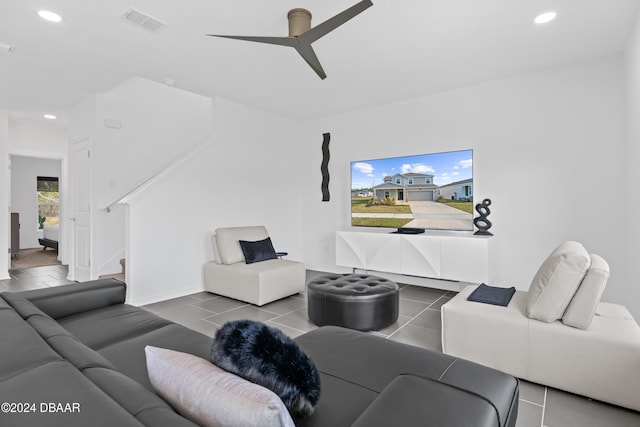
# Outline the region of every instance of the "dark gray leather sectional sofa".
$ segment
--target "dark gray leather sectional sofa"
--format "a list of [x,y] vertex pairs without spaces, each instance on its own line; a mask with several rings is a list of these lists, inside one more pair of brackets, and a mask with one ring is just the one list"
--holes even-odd
[[[186,352],[208,359],[211,338],[157,316],[143,309],[124,304],[126,284],[110,279],[75,284],[20,293],[2,293],[0,300],[0,404],[0,426],[194,426],[154,393],[147,377],[144,347],[150,345]],[[321,374],[322,392],[321,399],[313,416],[297,422],[298,426],[410,426],[415,425],[481,427],[488,426],[515,426],[518,401],[518,383],[514,377],[463,360],[390,341],[368,334],[336,327],[323,327],[298,337],[296,341],[315,362]]]

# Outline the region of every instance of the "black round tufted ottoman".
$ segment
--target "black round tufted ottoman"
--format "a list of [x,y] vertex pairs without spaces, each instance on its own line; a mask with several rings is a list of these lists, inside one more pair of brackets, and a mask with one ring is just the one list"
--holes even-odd
[[309,282],[307,288],[308,310],[309,317],[317,326],[332,325],[341,326],[362,331],[379,330],[392,324],[397,320],[399,311],[399,293],[398,286],[395,282],[379,277],[363,274],[350,274],[340,275],[336,274],[317,277]]

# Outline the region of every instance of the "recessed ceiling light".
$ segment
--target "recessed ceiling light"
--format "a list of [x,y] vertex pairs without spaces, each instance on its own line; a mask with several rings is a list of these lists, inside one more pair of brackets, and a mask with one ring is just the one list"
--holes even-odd
[[55,115],[49,114],[44,114],[44,118],[51,120],[55,120],[57,117]]
[[61,22],[63,18],[59,15],[53,12],[45,10],[41,10],[37,12],[39,13],[38,14],[41,18],[51,22]]
[[557,17],[557,13],[552,11],[542,13],[537,16],[534,20],[534,23],[539,25],[544,24],[545,24],[552,21]]

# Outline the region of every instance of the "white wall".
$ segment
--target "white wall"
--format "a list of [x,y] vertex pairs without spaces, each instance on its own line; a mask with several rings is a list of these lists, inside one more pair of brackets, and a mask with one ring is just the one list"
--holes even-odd
[[[92,277],[120,272],[119,259],[125,256],[127,219],[125,210],[122,206],[110,205],[141,185],[168,166],[185,152],[211,135],[211,99],[137,77],[133,77],[102,94],[97,94],[72,109],[70,116],[70,139],[72,143],[88,136],[91,140],[92,244]],[[162,209],[156,209],[152,215],[162,214]],[[116,123],[118,127],[110,127],[106,121]],[[171,203],[171,200],[165,200],[162,204]],[[137,222],[129,225],[135,229]]]
[[8,111],[0,108],[0,205],[0,280],[9,279],[8,271],[10,266],[10,256],[8,253],[10,233],[10,218],[9,214],[10,196],[10,172],[8,168],[9,163],[8,144]]
[[69,111],[69,117],[68,138],[70,146],[86,138],[94,140],[97,128],[97,100],[98,94],[93,94],[78,104],[72,107]]
[[[490,256],[490,274],[493,284],[527,289],[539,265],[552,249],[565,240],[577,240],[609,261],[613,272],[604,299],[632,305],[630,287],[635,280],[625,272],[625,252],[626,230],[624,223],[626,194],[623,187],[627,146],[625,127],[624,64],[620,55],[460,89],[404,102],[319,120],[305,125],[303,140],[306,147],[302,161],[308,170],[302,195],[305,261],[308,268],[340,272],[335,263],[335,230],[350,230],[350,161],[365,159],[465,149],[474,149],[474,194],[476,202],[488,197],[493,201],[490,219],[493,223]],[[322,132],[331,132],[330,188],[331,202],[320,202],[320,142]],[[633,309],[640,316],[637,300]]]
[[627,129],[626,163],[627,169],[626,184],[626,221],[627,245],[626,249],[627,257],[626,261],[627,271],[627,291],[615,297],[620,298],[627,298],[630,304],[635,307],[635,318],[640,321],[640,281],[636,279],[637,275],[637,265],[640,258],[640,225],[637,218],[640,213],[640,197],[636,196],[640,179],[640,169],[639,165],[640,157],[640,17],[639,15],[635,28],[630,37],[626,53],[626,58]]
[[63,159],[67,157],[68,147],[68,139],[67,130],[44,122],[33,120],[9,120],[9,150],[10,154],[44,158]]
[[[134,77],[98,96],[96,136],[93,153],[93,191],[95,203],[94,226],[95,245],[94,256],[97,275],[120,272],[119,259],[126,256],[126,215],[124,207],[112,206],[108,214],[102,208],[122,197],[168,166],[186,151],[210,135],[211,130],[210,121],[211,99],[141,78]],[[121,125],[119,129],[105,126],[105,120],[115,120]],[[151,214],[162,215],[162,207]],[[160,206],[172,202],[165,199]],[[139,222],[133,222],[134,230]],[[134,266],[130,259],[127,265]],[[142,223],[149,219],[143,218]]]
[[129,229],[131,244],[127,254],[128,262],[129,301],[135,304],[142,304],[203,290],[203,264],[213,259],[210,237],[216,228],[221,227],[265,224],[271,235],[276,249],[289,251],[289,259],[303,260],[300,206],[300,180],[307,171],[299,161],[303,147],[297,137],[299,128],[295,123],[222,99],[216,99],[212,114],[214,137],[212,145],[178,169],[161,179],[153,189],[131,204]]
[[[209,136],[211,131],[210,121],[211,99],[145,79],[133,77],[103,94],[99,94],[97,100],[97,117],[93,167],[94,177],[94,196],[99,209],[120,198],[152,176],[165,168],[186,151]],[[105,120],[115,120],[121,125],[119,129],[105,126]]]
[[18,156],[11,156],[11,212],[19,212],[21,225],[20,232],[20,248],[23,249],[40,247],[38,239],[43,237],[43,230],[38,230],[38,207],[36,182],[38,176],[57,177],[60,181],[61,173],[61,161],[57,160]]
[[121,259],[126,258],[125,254],[126,238],[126,214],[125,207],[120,205],[115,205],[110,208],[110,212],[99,210],[95,211],[93,221],[94,227],[94,231],[93,235],[95,243],[93,250],[93,261],[95,276],[120,273],[122,269],[120,262]]

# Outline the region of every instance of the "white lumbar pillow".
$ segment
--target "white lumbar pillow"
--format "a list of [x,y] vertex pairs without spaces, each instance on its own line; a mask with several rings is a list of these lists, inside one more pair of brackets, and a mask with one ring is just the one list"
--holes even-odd
[[295,427],[293,420],[281,399],[271,390],[248,381],[224,370],[206,360],[190,354],[146,345],[145,350],[149,379],[155,391],[183,416],[203,427]]
[[531,283],[528,294],[527,317],[546,322],[552,322],[561,318],[590,266],[590,256],[584,247],[579,242],[567,241],[554,250],[539,268]]
[[562,318],[563,323],[581,329],[588,329],[606,286],[610,274],[609,265],[603,258],[595,254],[591,254],[591,265],[569,305],[566,310]]

